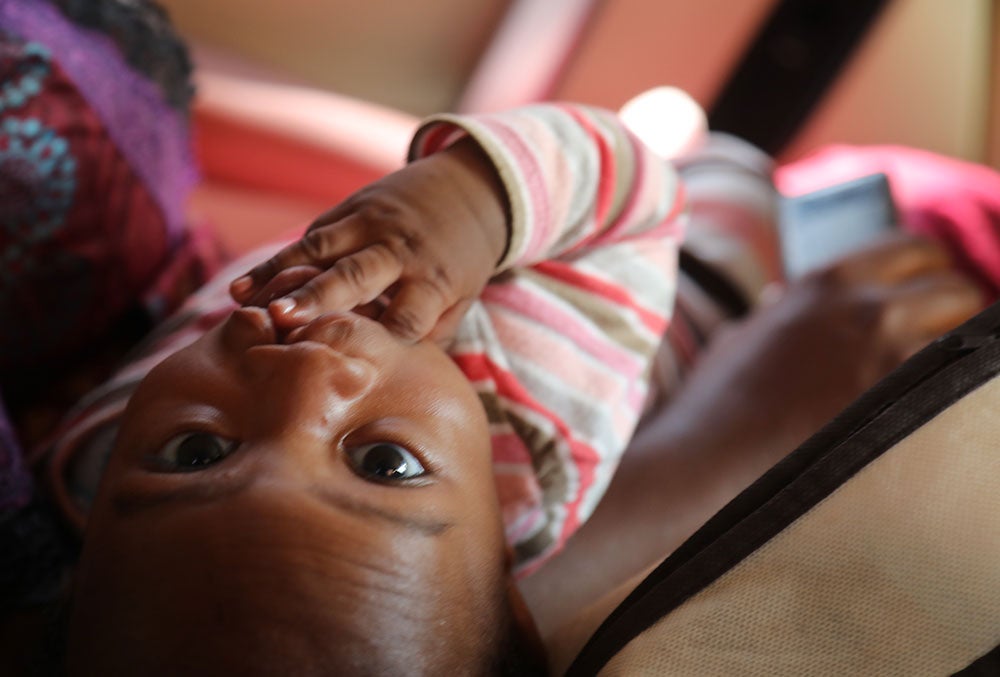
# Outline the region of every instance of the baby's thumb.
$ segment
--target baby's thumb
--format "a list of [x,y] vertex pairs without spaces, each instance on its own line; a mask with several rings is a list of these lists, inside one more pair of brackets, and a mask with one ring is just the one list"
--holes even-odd
[[428,336],[434,328],[447,305],[437,290],[430,285],[412,283],[401,287],[379,319],[382,324],[392,333],[406,341],[416,342]]

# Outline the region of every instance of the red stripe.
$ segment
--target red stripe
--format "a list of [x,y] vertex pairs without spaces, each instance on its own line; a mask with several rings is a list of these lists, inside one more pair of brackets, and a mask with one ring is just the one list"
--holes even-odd
[[[633,175],[629,194],[614,223],[610,224],[599,224],[603,229],[594,240],[594,244],[603,244],[616,241],[621,241],[630,235],[636,234],[628,232],[638,225],[634,214],[638,209],[646,181],[647,170],[645,164],[647,157],[643,154],[641,142],[626,131],[629,146],[632,150],[633,166]],[[651,237],[658,227],[649,232],[639,233],[644,237]]]
[[[576,345],[577,351],[589,355],[608,368],[637,377],[642,370],[644,360],[615,342],[586,316],[554,301],[551,294],[542,295],[533,289],[513,283],[490,285],[483,293],[481,297],[489,312],[493,313],[492,305],[501,308],[511,316],[506,320],[500,316],[493,318],[498,331],[509,322],[528,324],[524,329],[525,336],[540,328],[544,328]],[[538,358],[543,356],[536,356],[535,363],[540,364]]]
[[599,226],[604,224],[612,206],[617,178],[617,169],[614,152],[598,129],[581,111],[571,106],[561,105],[560,107],[570,115],[594,140],[600,157],[600,178],[597,195],[596,206],[596,221]]
[[640,237],[645,238],[676,238],[681,234],[677,219],[685,207],[685,193],[682,184],[677,180],[670,211],[654,227],[638,232],[630,232],[642,221],[635,216],[648,180],[646,163],[663,162],[651,154],[634,135],[628,132],[628,139],[633,150],[634,164],[634,173],[631,190],[628,199],[618,215],[615,223],[608,227],[595,238],[594,244],[603,244],[614,241],[624,241],[630,238]]
[[665,222],[671,222],[676,220],[686,206],[686,199],[687,201],[685,186],[680,180],[678,180],[673,204],[671,210],[665,218]]
[[589,293],[605,299],[619,306],[629,308],[634,311],[644,325],[650,330],[659,334],[665,332],[669,321],[662,315],[640,306],[624,287],[590,275],[578,269],[571,264],[560,261],[543,261],[532,267],[536,270],[549,277]]
[[479,353],[471,353],[450,356],[471,382],[490,380],[496,385],[497,394],[525,407],[542,416],[553,424],[561,438],[566,442],[578,474],[578,488],[576,496],[566,505],[567,515],[558,539],[559,548],[565,541],[580,525],[579,509],[584,495],[594,481],[595,469],[601,459],[600,454],[591,446],[575,438],[572,432],[561,418],[550,411],[530,395],[513,374],[493,363],[486,355]]
[[438,151],[446,138],[454,132],[454,125],[450,123],[444,123],[436,126],[424,135],[418,153],[421,157]]
[[529,194],[528,208],[531,212],[531,223],[526,225],[528,238],[521,253],[520,259],[529,259],[544,253],[543,247],[553,228],[550,201],[550,193],[545,174],[532,150],[525,142],[518,130],[496,118],[481,119],[481,122],[513,158],[515,167],[524,182]]
[[698,355],[701,343],[695,333],[690,314],[687,310],[682,297],[678,296],[676,300],[674,316],[671,323],[671,333],[667,335],[672,345],[680,367],[684,372],[688,371]]

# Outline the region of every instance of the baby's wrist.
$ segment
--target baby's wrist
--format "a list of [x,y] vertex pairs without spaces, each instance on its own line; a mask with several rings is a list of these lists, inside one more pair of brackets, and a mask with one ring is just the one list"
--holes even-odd
[[446,151],[459,162],[467,172],[469,178],[470,196],[476,216],[476,225],[480,228],[490,252],[494,266],[497,266],[507,253],[510,239],[511,223],[509,196],[495,166],[486,152],[472,137],[465,137],[449,147]]

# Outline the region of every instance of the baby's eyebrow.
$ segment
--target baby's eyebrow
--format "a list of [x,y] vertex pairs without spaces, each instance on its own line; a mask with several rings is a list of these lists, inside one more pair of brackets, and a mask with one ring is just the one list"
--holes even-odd
[[[165,491],[146,493],[119,491],[112,498],[112,507],[118,517],[127,518],[152,508],[187,503],[210,503],[223,498],[232,497],[242,492],[252,483],[248,477],[246,481],[221,483],[193,482]],[[429,536],[439,536],[455,525],[451,522],[414,517],[346,494],[327,487],[314,485],[309,490],[313,495],[334,508],[352,513],[356,516],[364,518],[374,517],[384,522]]]
[[313,493],[325,502],[334,507],[348,511],[362,517],[375,517],[381,520],[430,536],[438,536],[455,525],[451,522],[419,518],[388,509],[380,505],[360,500],[352,496],[334,490],[328,487],[319,486],[313,488]]
[[210,503],[222,498],[233,496],[240,493],[251,483],[252,477],[245,476],[239,480],[231,479],[225,483],[209,482],[190,482],[170,489],[150,492],[122,489],[113,494],[111,501],[112,508],[117,517],[128,518],[156,507],[189,503],[203,504]]

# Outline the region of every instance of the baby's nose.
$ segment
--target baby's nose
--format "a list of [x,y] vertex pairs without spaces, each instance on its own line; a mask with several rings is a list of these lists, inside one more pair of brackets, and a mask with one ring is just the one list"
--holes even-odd
[[319,416],[325,419],[351,406],[371,390],[376,380],[376,366],[366,359],[351,356],[322,343],[305,341],[286,345],[271,344],[254,346],[246,352],[245,366],[252,381],[256,396],[264,411],[282,413],[285,421]]
[[222,335],[224,343],[229,350],[240,352],[253,345],[276,342],[277,336],[272,322],[266,311],[260,308],[248,307],[234,309],[222,326]]
[[289,345],[267,345],[255,346],[247,351],[245,366],[252,384],[253,398],[249,404],[253,409],[253,425],[260,435],[285,434],[291,431],[312,431],[320,437],[338,436],[338,421],[350,420],[355,409],[365,406],[366,398],[376,381],[376,366],[366,360],[349,356],[321,343],[308,341]]

